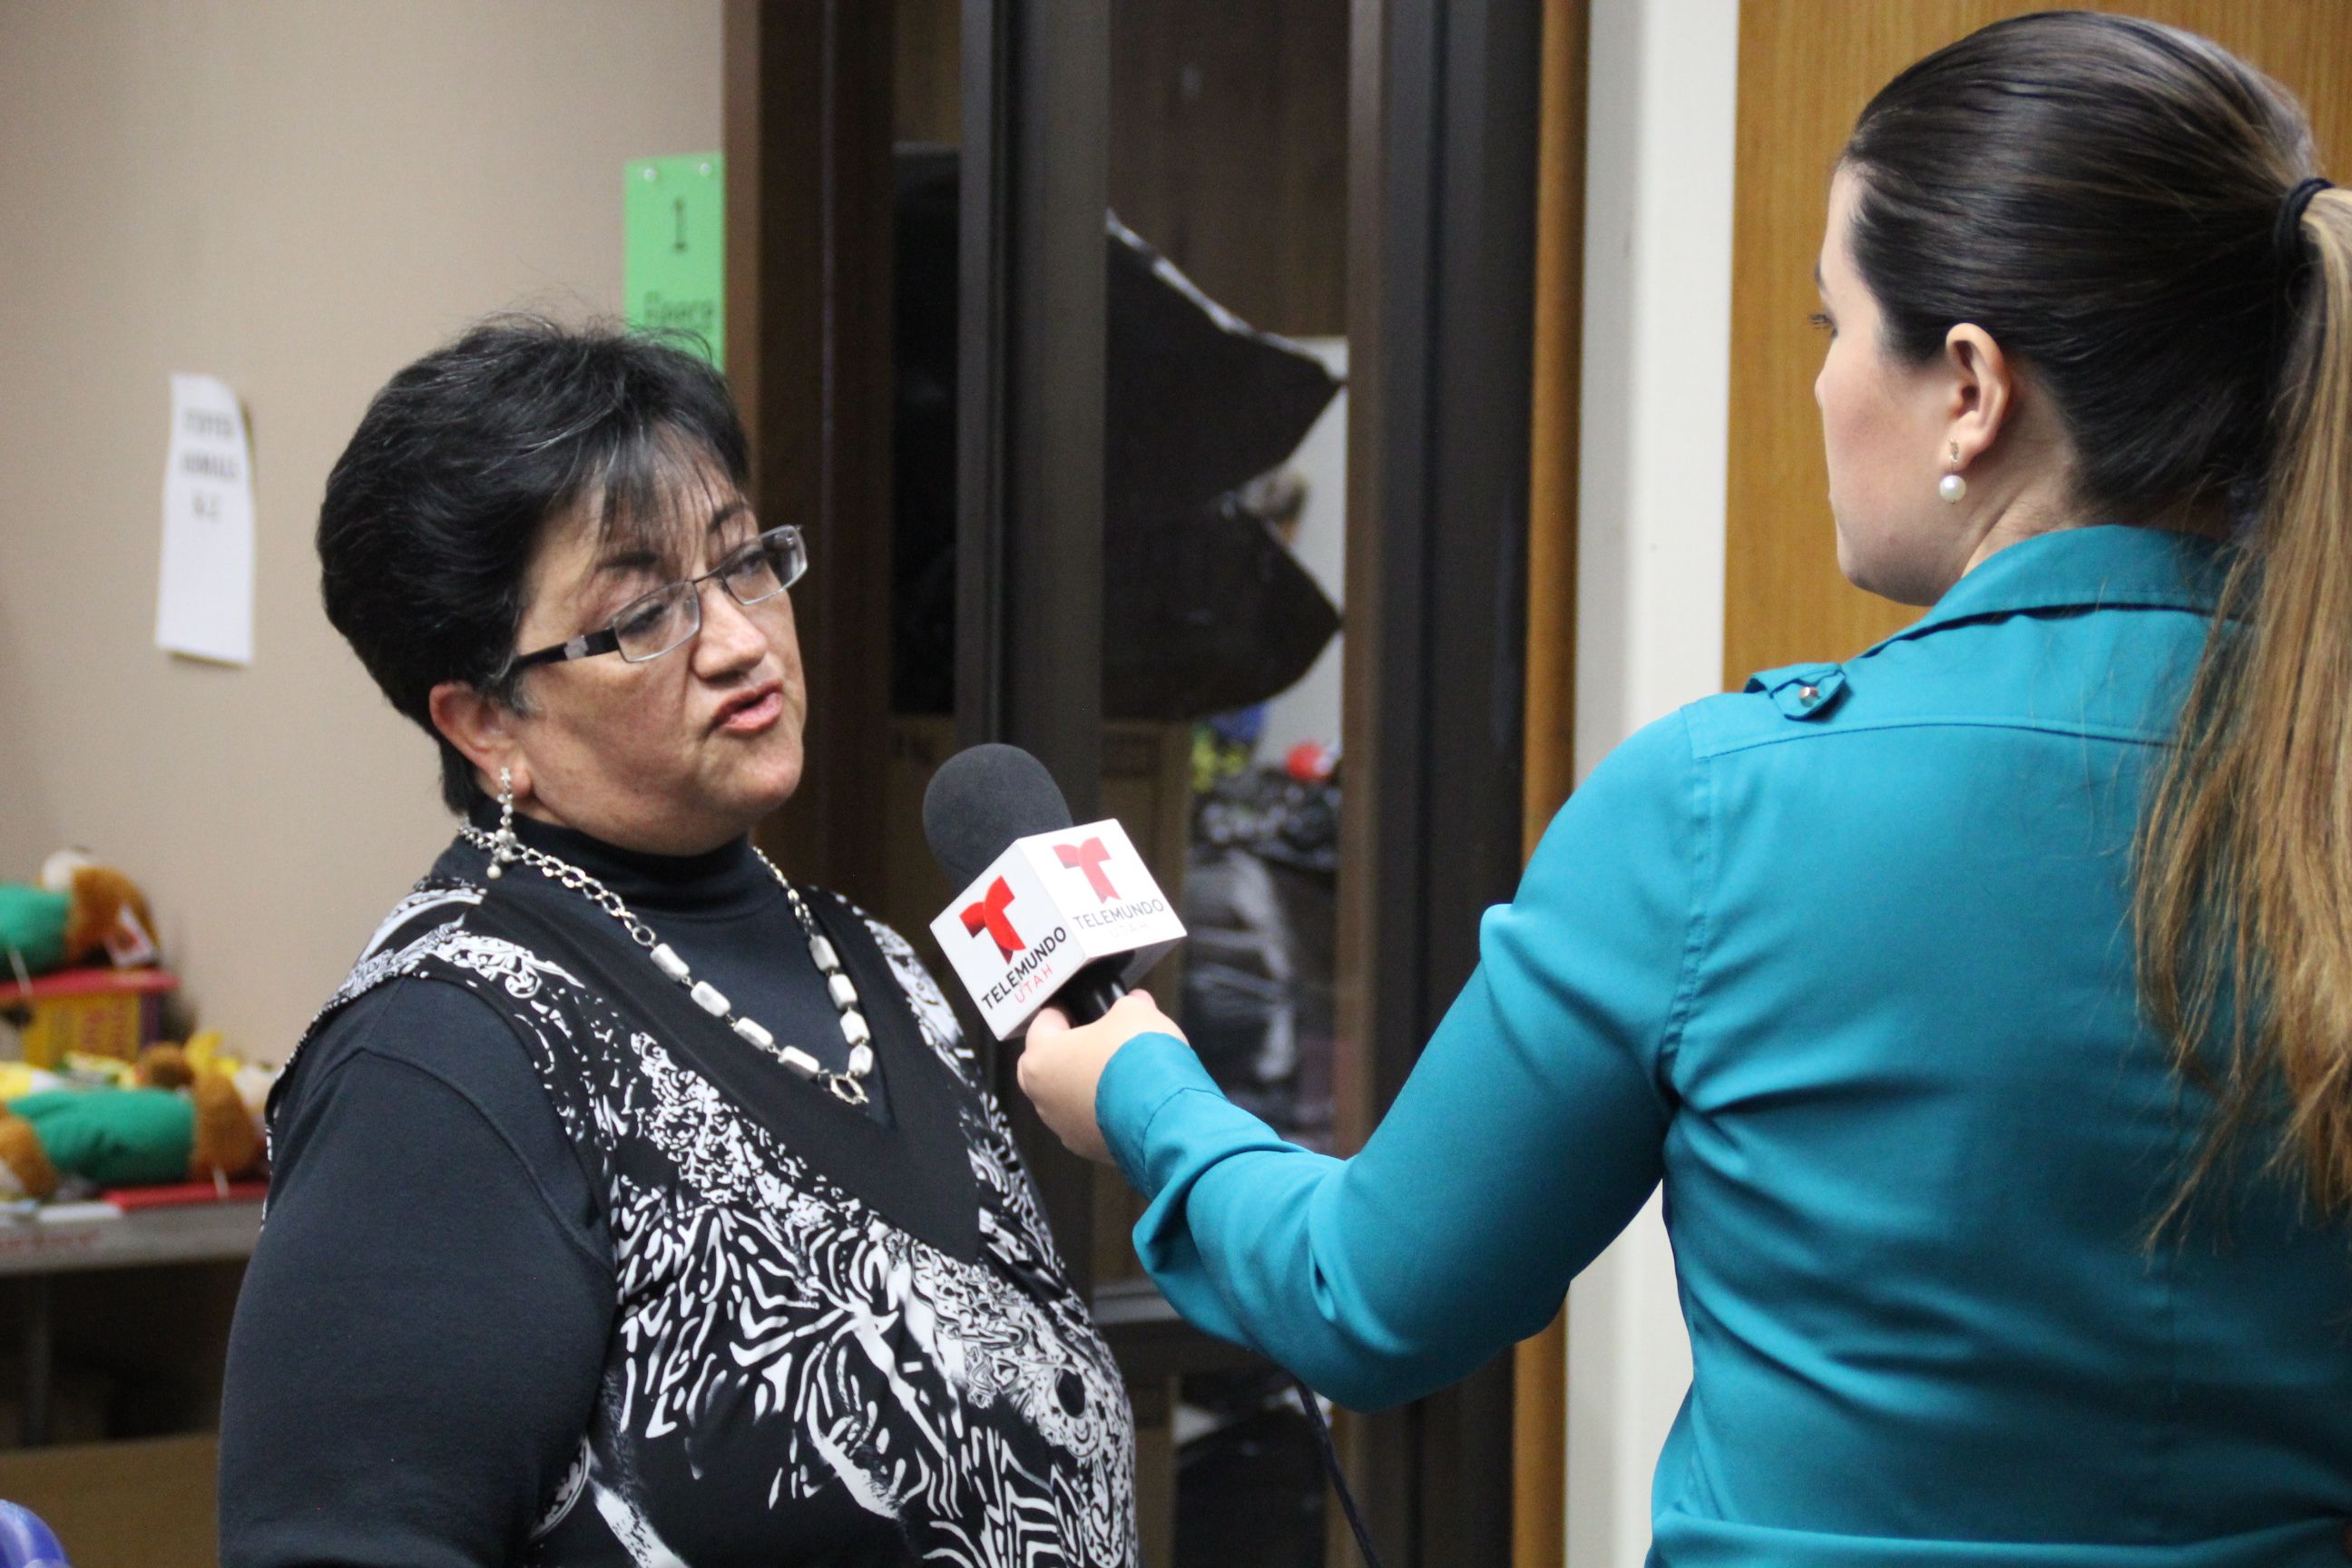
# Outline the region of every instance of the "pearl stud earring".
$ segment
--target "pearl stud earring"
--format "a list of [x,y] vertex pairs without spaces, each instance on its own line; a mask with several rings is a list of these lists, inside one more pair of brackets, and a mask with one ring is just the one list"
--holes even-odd
[[1967,482],[1958,470],[1960,459],[1956,441],[1951,447],[1952,469],[1940,478],[1937,488],[1941,499],[1948,503],[1958,503],[1967,494]]

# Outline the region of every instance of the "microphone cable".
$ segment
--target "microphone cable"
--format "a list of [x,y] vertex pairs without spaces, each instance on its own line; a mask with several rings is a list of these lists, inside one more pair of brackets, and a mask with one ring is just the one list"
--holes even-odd
[[1384,1568],[1369,1531],[1340,1468],[1332,1436],[1321,1408],[1320,1400],[1307,1384],[1294,1374],[1290,1378],[1313,1431],[1327,1474],[1338,1496],[1347,1520],[1357,1542],[1366,1568]]

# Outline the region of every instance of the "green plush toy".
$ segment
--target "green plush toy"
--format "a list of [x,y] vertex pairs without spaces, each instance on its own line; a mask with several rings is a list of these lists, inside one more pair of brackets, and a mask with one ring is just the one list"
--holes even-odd
[[[15,953],[27,973],[39,974],[62,965],[66,955],[67,935],[72,914],[72,893],[35,886],[0,882],[0,954]],[[9,978],[8,970],[0,967],[0,979]]]
[[82,1176],[102,1188],[173,1183],[188,1179],[196,1134],[195,1108],[188,1096],[170,1089],[126,1088],[103,1089],[59,1089],[26,1096],[9,1103],[7,1109],[30,1125],[53,1168]]
[[0,1103],[0,1199],[50,1198],[66,1177],[101,1188],[236,1178],[256,1168],[264,1154],[261,1134],[232,1070],[206,1037],[189,1046],[158,1045],[142,1051],[133,1085],[40,1089]]
[[158,958],[154,922],[142,892],[129,877],[78,850],[59,850],[45,859],[37,884],[0,883],[0,979],[40,974],[60,967],[106,960],[120,967],[154,963]]

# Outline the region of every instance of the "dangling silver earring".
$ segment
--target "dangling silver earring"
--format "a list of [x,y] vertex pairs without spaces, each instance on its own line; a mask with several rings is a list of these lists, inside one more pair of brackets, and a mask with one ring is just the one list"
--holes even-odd
[[514,802],[510,769],[502,767],[499,773],[499,787],[497,798],[500,808],[500,821],[494,838],[487,876],[492,879],[499,879],[505,864],[516,858],[516,840],[512,826]]
[[1958,503],[1967,494],[1967,482],[1958,471],[1960,458],[1957,442],[1951,444],[1951,469],[1939,479],[1937,488],[1940,498],[1948,503]]

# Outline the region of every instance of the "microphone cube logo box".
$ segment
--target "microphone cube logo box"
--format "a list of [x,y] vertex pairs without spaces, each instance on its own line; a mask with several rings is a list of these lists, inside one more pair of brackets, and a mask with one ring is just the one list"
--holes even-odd
[[1079,971],[1098,960],[1126,956],[1122,977],[1131,984],[1185,934],[1183,926],[1117,820],[1107,820],[1017,839],[932,922],[931,931],[997,1039],[1011,1038]]

